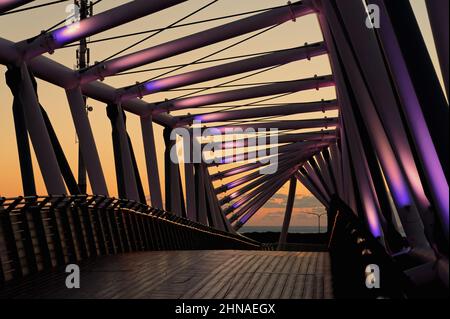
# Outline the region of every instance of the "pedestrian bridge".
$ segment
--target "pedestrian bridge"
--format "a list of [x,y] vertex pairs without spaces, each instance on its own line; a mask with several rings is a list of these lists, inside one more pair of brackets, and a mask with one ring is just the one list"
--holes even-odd
[[81,273],[80,289],[67,289],[65,283],[67,275],[62,268],[58,271],[33,278],[21,284],[0,293],[0,297],[56,299],[74,298],[131,299],[326,299],[333,298],[333,294],[329,254],[325,252],[295,252],[216,250],[193,251],[162,251],[142,252],[100,257],[94,261],[83,263],[80,269]]
[[[96,196],[57,196],[53,197],[0,198],[0,298],[163,298],[210,299],[219,298],[272,299],[325,299],[350,295],[365,297],[404,297],[410,290],[411,283],[404,275],[401,268],[385,251],[358,220],[342,203],[337,202],[333,225],[329,231],[329,240],[324,250],[321,246],[301,252],[280,250],[274,252],[274,246],[260,243],[238,234],[221,231],[137,202]],[[365,287],[365,268],[370,264],[378,264],[386,282],[381,290],[371,291]],[[68,275],[66,267],[69,263],[79,265],[81,274],[81,289],[68,289],[66,283]]]
[[[6,76],[0,87],[13,108],[0,119],[10,121],[5,129],[1,126],[0,142],[13,140],[16,145],[0,144],[1,154],[17,171],[18,191],[1,190],[0,205],[0,296],[7,298],[329,298],[398,298],[448,295],[449,209],[449,176],[448,1],[427,1],[420,15],[415,12],[409,0],[307,0],[281,3],[274,7],[259,7],[269,1],[227,1],[223,0],[199,1],[175,0],[94,1],[79,0],[81,17],[21,34],[17,15],[58,5],[59,0],[33,6],[33,0],[0,0],[0,65]],[[299,181],[316,200],[328,219],[327,237],[323,245],[291,252],[295,247],[286,243]],[[260,243],[238,233],[288,182],[289,188],[281,233],[277,243]],[[120,29],[125,23],[140,28],[145,24],[131,22],[140,19],[164,24],[158,28],[97,37],[101,32]],[[73,263],[81,267],[81,289],[75,290],[65,288],[66,266]],[[98,44],[114,43],[100,62],[90,64],[89,53]],[[64,152],[71,146],[56,130],[55,122],[77,139],[76,151]],[[424,15],[433,44],[434,57],[420,27]],[[47,56],[76,46],[76,65],[64,55]],[[144,38],[119,49],[116,40],[146,34]],[[46,114],[51,100],[67,117]],[[263,47],[242,46],[258,36],[271,35],[259,42]],[[48,23],[49,11],[26,22]],[[190,32],[173,34],[167,39],[155,39],[176,29]],[[223,7],[237,10],[246,5],[249,11],[222,13]],[[9,189],[8,181],[0,171],[1,186]],[[90,116],[90,100],[96,102],[94,117]],[[297,41],[294,47],[287,47],[283,40]],[[99,117],[103,117],[111,128],[106,131]],[[241,50],[239,56],[229,53],[234,48]],[[72,171],[77,160],[78,176]],[[268,33],[284,27],[279,34]],[[200,12],[208,16],[197,20]]]

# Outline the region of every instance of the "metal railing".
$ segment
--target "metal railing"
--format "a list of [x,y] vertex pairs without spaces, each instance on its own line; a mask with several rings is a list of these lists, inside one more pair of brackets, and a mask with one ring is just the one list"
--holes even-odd
[[10,198],[0,198],[0,284],[43,271],[100,256],[140,251],[163,250],[243,249],[261,249],[259,243],[243,236],[218,230],[134,201],[122,200],[100,196],[81,196],[26,197]]

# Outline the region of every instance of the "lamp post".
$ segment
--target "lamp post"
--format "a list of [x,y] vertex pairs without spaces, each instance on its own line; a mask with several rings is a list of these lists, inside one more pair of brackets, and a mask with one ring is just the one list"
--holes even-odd
[[321,218],[322,216],[327,214],[326,212],[320,213],[307,212],[303,212],[303,214],[313,215],[317,217],[318,219],[318,233],[321,233]]

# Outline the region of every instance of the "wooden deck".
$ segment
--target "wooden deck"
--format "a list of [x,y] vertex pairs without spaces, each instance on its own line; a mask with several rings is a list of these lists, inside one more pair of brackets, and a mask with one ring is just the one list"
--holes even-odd
[[263,251],[162,251],[134,253],[97,258],[92,262],[81,265],[81,289],[66,289],[65,280],[67,275],[64,271],[38,276],[0,291],[0,298],[99,298],[106,299],[113,298],[214,299],[237,299],[241,298],[260,299],[298,299],[305,298],[322,299],[333,298],[329,255],[325,252],[286,252]]

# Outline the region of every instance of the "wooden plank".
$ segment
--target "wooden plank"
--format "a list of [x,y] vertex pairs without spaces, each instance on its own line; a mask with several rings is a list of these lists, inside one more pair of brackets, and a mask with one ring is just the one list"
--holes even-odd
[[260,257],[259,255],[257,261],[253,264],[251,268],[248,272],[244,273],[236,285],[234,285],[225,298],[228,299],[235,299],[242,293],[246,290],[247,290],[249,284],[256,273],[260,272],[264,265],[264,262],[270,257],[267,255],[261,255]]
[[204,279],[202,280],[189,291],[182,296],[182,298],[187,299],[194,299],[194,296],[209,282],[218,274],[228,268],[230,268],[239,260],[238,256],[232,255],[231,255],[226,262],[223,263],[219,265],[219,266],[212,270],[210,274],[204,277]]
[[292,270],[295,265],[295,260],[296,262],[297,256],[294,254],[290,254],[292,255],[287,256],[287,261],[280,274],[279,274],[277,279],[272,290],[269,295],[268,298],[275,299],[280,299],[282,295],[285,288],[288,277]]
[[331,275],[330,255],[328,253],[325,255],[324,264],[324,273],[325,271],[324,278],[324,298],[327,299],[331,299],[334,297],[333,290],[332,276]]
[[93,260],[80,262],[82,288],[70,290],[64,284],[66,276],[63,267],[54,272],[30,278],[22,284],[8,291],[0,289],[0,296],[28,298],[96,298],[111,299],[126,298],[176,298],[191,299],[212,298],[216,299],[263,298],[332,298],[329,258],[328,253],[307,253],[260,251],[236,251],[162,251],[140,252],[111,256],[100,256]]
[[264,256],[255,254],[253,260],[243,267],[237,271],[234,277],[229,283],[228,287],[227,287],[213,297],[215,298],[219,298],[234,299],[236,295],[240,292],[245,285],[248,280],[253,273],[258,270],[264,260]]
[[295,260],[290,271],[288,276],[286,280],[286,283],[281,296],[280,299],[288,299],[292,296],[296,280],[300,266],[304,257],[306,253],[302,252],[300,253],[295,254]]
[[251,292],[250,291],[249,298],[252,299],[258,299],[268,279],[269,275],[280,261],[280,258],[277,257],[281,254],[277,252],[278,253],[272,253],[275,257],[272,261],[261,274],[258,281]]
[[305,282],[305,286],[304,286],[302,298],[305,299],[312,299],[314,295],[315,284],[316,280],[315,276],[317,267],[317,262],[319,253],[313,251],[312,256],[312,257],[309,263]]
[[[227,267],[221,267],[220,271],[214,273],[214,275],[210,276],[209,280],[205,281],[201,287],[193,294],[191,296],[192,299],[202,298],[206,298],[206,295],[209,294],[215,294],[219,288],[219,283],[224,280],[229,272],[234,272],[241,267],[247,261],[252,257],[250,256],[239,256],[234,259],[232,263],[229,263]],[[185,296],[182,297],[185,298]]]
[[[273,271],[269,274],[268,280],[265,285],[259,297],[261,299],[269,299],[271,296],[273,291],[277,289],[276,285],[280,276],[280,274],[288,262],[291,256],[289,255],[284,255],[286,256],[281,256],[279,257],[280,261]],[[282,289],[282,285],[279,289],[278,295],[279,294],[280,294]]]
[[300,265],[298,272],[297,271],[298,275],[295,278],[295,282],[293,291],[291,297],[293,299],[301,299],[302,297],[306,279],[306,274],[311,257],[312,253],[307,251]]

